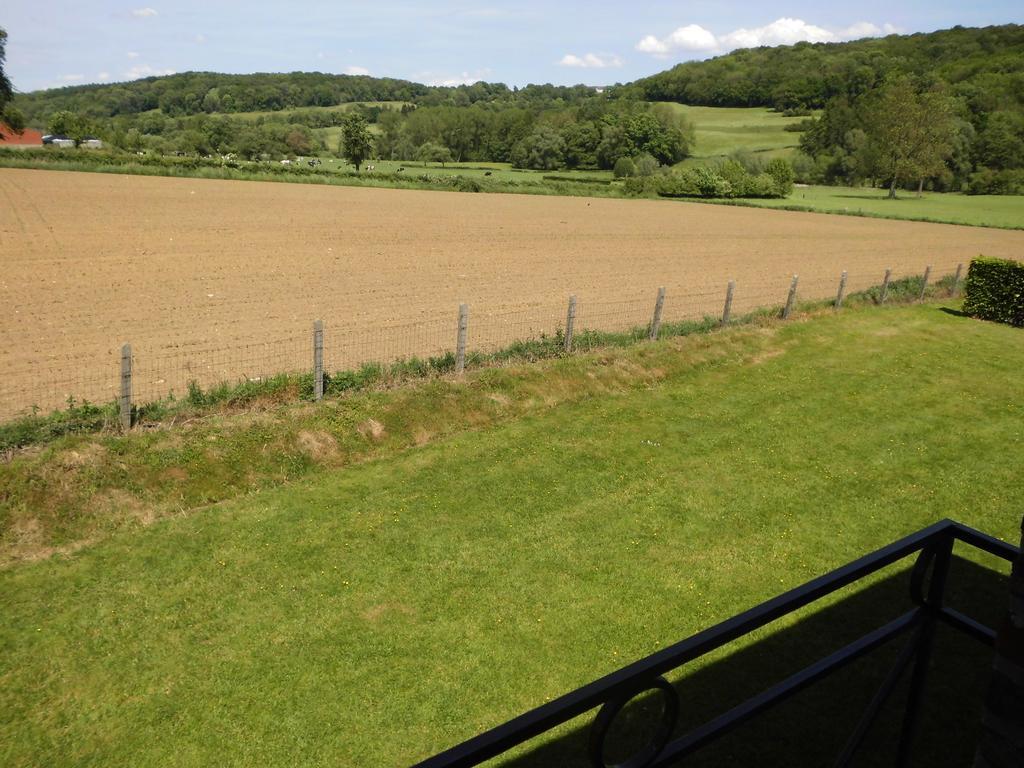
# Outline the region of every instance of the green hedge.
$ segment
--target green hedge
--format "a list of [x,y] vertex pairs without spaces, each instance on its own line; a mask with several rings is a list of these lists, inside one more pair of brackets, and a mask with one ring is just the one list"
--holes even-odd
[[1019,327],[1024,326],[1024,263],[1009,260],[979,257],[971,262],[965,284],[965,298],[963,308],[966,313],[978,318],[1006,323]]

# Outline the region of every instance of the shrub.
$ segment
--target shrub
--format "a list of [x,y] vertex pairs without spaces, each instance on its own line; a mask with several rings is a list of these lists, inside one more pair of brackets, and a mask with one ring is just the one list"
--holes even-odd
[[657,171],[659,167],[659,163],[654,157],[647,153],[643,153],[635,158],[634,162],[636,175],[640,177],[648,177],[654,175]]
[[626,178],[623,184],[623,190],[624,194],[632,196],[641,196],[657,189],[657,183],[655,179],[649,176],[637,176],[635,177]]
[[693,170],[694,183],[700,195],[704,197],[730,197],[734,196],[731,184],[712,169],[701,167]]
[[729,154],[729,159],[738,163],[743,167],[746,172],[754,176],[758,175],[764,172],[764,160],[747,148],[742,147],[734,150]]
[[614,163],[613,174],[616,178],[624,178],[636,176],[636,167],[634,161],[629,157],[621,157]]
[[997,171],[984,167],[971,174],[967,189],[968,194],[992,194],[1003,195],[1024,194],[1024,169],[1007,169]]
[[971,262],[965,282],[965,297],[963,308],[966,313],[978,318],[1006,323],[1018,327],[1024,326],[1024,263],[1009,260],[979,257]]
[[726,160],[718,165],[716,171],[717,175],[729,185],[729,197],[745,197],[750,195],[750,177],[745,168],[738,162],[734,160]]
[[748,197],[761,198],[770,198],[777,197],[777,186],[776,181],[769,173],[762,173],[755,176],[749,180],[746,194]]
[[775,183],[775,194],[779,197],[786,197],[792,193],[795,177],[795,173],[791,164],[786,160],[782,158],[775,158],[768,162],[765,168],[765,172],[772,177]]
[[656,190],[659,195],[670,197],[687,197],[699,195],[694,176],[690,171],[683,170],[669,172],[656,180]]
[[456,189],[463,192],[467,192],[478,193],[482,191],[483,187],[479,181],[471,177],[464,177],[460,175],[455,177],[457,181],[455,183]]

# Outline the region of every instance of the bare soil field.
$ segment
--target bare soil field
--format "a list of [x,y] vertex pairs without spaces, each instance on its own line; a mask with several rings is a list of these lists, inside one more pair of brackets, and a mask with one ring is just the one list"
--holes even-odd
[[458,302],[470,304],[470,347],[483,349],[563,324],[567,296],[579,296],[578,327],[613,328],[647,320],[659,285],[667,287],[666,321],[719,312],[728,279],[737,280],[735,311],[783,302],[792,274],[799,274],[801,298],[832,295],[842,270],[849,270],[851,290],[880,282],[886,267],[899,274],[919,274],[930,263],[938,276],[977,255],[1018,256],[1024,252],[1024,232],[657,201],[455,193],[0,169],[0,293],[4,310],[0,316],[0,418],[37,406],[47,410],[64,404],[68,396],[106,401],[117,393],[120,344],[131,342],[136,362],[136,395],[140,400],[181,392],[190,378],[204,383],[308,367],[313,320],[324,320],[327,370],[404,355],[435,354],[454,345]]

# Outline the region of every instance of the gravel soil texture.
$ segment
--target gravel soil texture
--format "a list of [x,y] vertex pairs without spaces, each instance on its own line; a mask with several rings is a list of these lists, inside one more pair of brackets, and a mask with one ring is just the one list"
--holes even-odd
[[181,392],[190,379],[204,384],[310,367],[313,320],[324,320],[327,370],[412,354],[431,355],[454,347],[458,303],[470,304],[469,348],[484,349],[564,325],[567,296],[578,296],[577,328],[614,329],[648,321],[658,287],[666,287],[665,322],[720,312],[727,281],[737,280],[734,311],[784,302],[791,277],[800,274],[800,298],[832,296],[842,270],[849,271],[848,291],[879,283],[886,268],[899,275],[920,274],[929,263],[938,277],[977,256],[1018,257],[1024,252],[1024,232],[661,201],[481,194],[0,169],[0,341],[0,417],[62,406],[69,397],[108,400],[117,394],[121,344],[131,342],[135,359],[134,395],[140,400]]

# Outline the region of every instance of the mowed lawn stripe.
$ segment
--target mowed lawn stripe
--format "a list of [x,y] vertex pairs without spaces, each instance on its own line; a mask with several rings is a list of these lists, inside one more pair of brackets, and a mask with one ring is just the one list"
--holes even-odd
[[1015,329],[972,321],[927,306],[855,313],[766,329],[756,354],[682,373],[642,391],[594,398],[446,440],[121,535],[67,558],[14,567],[0,573],[0,762],[12,766],[40,764],[166,765],[403,765],[443,748],[932,521],[950,516],[1008,539],[1016,535],[1024,483],[1018,470],[1024,403],[1019,377],[1024,348]]

